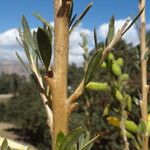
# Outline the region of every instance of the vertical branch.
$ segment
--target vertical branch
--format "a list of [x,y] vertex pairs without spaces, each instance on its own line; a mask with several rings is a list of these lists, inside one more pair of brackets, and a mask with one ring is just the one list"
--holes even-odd
[[51,79],[49,79],[50,83],[49,81],[50,88],[52,95],[52,101],[53,119],[53,123],[52,140],[52,144],[53,150],[55,150],[55,146],[57,135],[60,131],[64,132],[66,134],[68,130],[68,120],[69,114],[68,109],[66,104],[67,96],[67,80],[68,60],[69,40],[69,17],[70,5],[71,1],[69,0],[54,0],[54,77]]
[[[142,86],[142,94],[141,109],[142,119],[143,121],[146,125],[147,126],[148,117],[147,104],[148,91],[149,87],[147,84],[147,61],[144,57],[145,54],[147,50],[146,45],[146,24],[145,9],[144,10],[141,15],[141,19],[140,36],[140,41],[141,57],[141,70]],[[148,135],[147,130],[143,138],[143,150],[148,150]],[[139,0],[139,11],[141,11],[145,6],[146,0]]]

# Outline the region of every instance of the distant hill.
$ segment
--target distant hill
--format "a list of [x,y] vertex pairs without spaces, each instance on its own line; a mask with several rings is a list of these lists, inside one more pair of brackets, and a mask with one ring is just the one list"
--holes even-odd
[[20,63],[19,61],[15,60],[0,60],[0,73],[4,72],[5,73],[12,74],[13,73],[17,73],[17,74],[22,76],[23,75],[27,76],[28,74],[28,73],[25,69]]

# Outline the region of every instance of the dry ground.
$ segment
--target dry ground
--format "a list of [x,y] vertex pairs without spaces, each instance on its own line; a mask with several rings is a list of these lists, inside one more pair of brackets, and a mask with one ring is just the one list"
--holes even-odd
[[[38,150],[36,148],[30,145],[29,144],[19,140],[21,138],[13,132],[7,130],[14,128],[16,127],[12,124],[4,122],[0,122],[0,136],[6,138],[10,139],[17,142],[27,145],[29,145],[31,148],[31,150]],[[13,95],[14,94],[0,94],[0,103],[7,103],[8,99],[9,101],[10,99]]]

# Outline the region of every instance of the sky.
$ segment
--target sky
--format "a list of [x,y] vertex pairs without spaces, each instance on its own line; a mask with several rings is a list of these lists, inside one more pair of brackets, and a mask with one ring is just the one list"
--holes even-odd
[[[39,21],[33,16],[33,12],[37,12],[50,22],[53,22],[53,0],[0,0],[0,59],[15,59],[14,51],[18,50],[24,58],[23,52],[20,49],[16,41],[17,32],[17,28],[21,25],[21,17],[24,13],[29,23],[31,29],[34,29],[41,25]],[[89,42],[89,48],[92,48],[93,44],[93,28],[95,27],[97,28],[98,36],[99,40],[104,40],[106,36],[109,19],[114,15],[116,19],[116,23],[115,25],[116,29],[120,28],[123,23],[128,16],[132,17],[136,15],[138,11],[138,0],[93,0],[93,5],[91,9],[77,29],[72,33],[70,40],[71,41],[70,48],[70,62],[73,62],[75,57],[78,58],[78,62],[82,62],[82,49],[78,46],[81,41],[80,32],[84,32],[87,34]],[[135,27],[132,27],[129,32],[125,35],[124,39],[125,39],[127,43],[133,43],[135,46],[139,42],[136,31]],[[90,0],[74,0],[74,13],[80,14],[87,4],[91,2]],[[147,0],[146,10],[147,16],[147,29],[150,29],[150,0]]]

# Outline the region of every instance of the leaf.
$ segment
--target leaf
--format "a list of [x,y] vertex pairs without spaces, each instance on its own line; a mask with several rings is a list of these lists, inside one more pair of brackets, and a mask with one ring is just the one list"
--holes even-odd
[[59,150],[69,150],[73,147],[71,146],[74,146],[75,143],[78,142],[78,141],[80,137],[83,133],[84,131],[82,127],[78,127],[80,128],[77,128],[69,132],[67,136],[65,137],[61,145],[60,146]]
[[136,22],[143,12],[145,8],[144,6],[138,14],[133,20],[122,34],[122,36],[129,30],[132,25]]
[[82,134],[79,139],[79,150],[81,150],[81,148],[82,148],[84,144],[84,139],[85,141],[84,136],[84,134]]
[[98,50],[98,46],[97,37],[96,28],[94,28],[94,37],[95,49]]
[[50,41],[51,44],[52,42],[52,33],[50,28],[48,26],[48,30],[47,28],[46,32],[49,37]]
[[78,25],[82,20],[89,10],[93,4],[92,1],[91,3],[87,5],[87,6],[83,12],[72,26],[70,30],[70,33],[72,33],[72,31],[77,27],[75,26],[79,26]]
[[35,50],[36,47],[35,46],[33,38],[28,24],[26,19],[25,16],[22,16],[22,24],[24,32],[23,31],[23,36],[24,40],[28,46],[28,47],[31,46],[32,50]]
[[71,3],[71,4],[69,16],[69,21],[70,21],[72,17],[74,5],[72,0]]
[[56,145],[56,149],[59,150],[60,144],[61,146],[63,139],[64,141],[65,136],[63,132],[59,132],[57,136]]
[[143,134],[146,132],[146,125],[145,124],[141,119],[140,122],[138,126],[139,131],[142,135]]
[[89,82],[95,73],[98,68],[99,68],[100,64],[100,62],[102,54],[102,50],[98,50],[98,52],[97,50],[91,59],[88,65],[87,69],[85,73],[85,78],[84,83],[85,87]]
[[38,27],[37,36],[38,45],[41,57],[45,66],[46,70],[48,70],[51,58],[52,52],[51,43],[49,38],[47,34],[43,29],[39,28]]
[[29,74],[30,72],[28,68],[18,53],[16,51],[16,55],[18,59],[20,62],[28,72]]
[[7,150],[8,146],[8,144],[7,139],[4,139],[1,147],[1,150]]
[[31,55],[27,44],[24,40],[23,42],[22,40],[23,44],[24,51],[29,62],[31,62]]
[[100,135],[97,135],[97,136],[90,140],[83,146],[81,150],[86,150],[86,148],[90,146],[92,144],[98,139]]
[[115,29],[114,25],[115,19],[113,15],[111,19],[110,19],[108,31],[106,40],[105,44],[106,46],[110,44],[115,34]]
[[69,26],[70,27],[71,27],[77,16],[77,14],[75,14],[70,21]]
[[39,49],[38,45],[37,36],[37,32],[34,31],[33,33],[33,37],[36,48],[35,52],[37,55],[40,61],[43,59],[41,58]]
[[133,101],[138,107],[139,103],[139,99],[138,99],[135,97],[133,97]]
[[51,24],[50,25],[48,21],[43,18],[43,17],[38,14],[34,12],[33,15],[43,23],[52,30],[54,31],[54,28]]
[[110,105],[108,104],[107,104],[104,109],[102,117],[103,115],[103,117],[107,115],[108,115],[110,110],[108,109],[110,109]]

